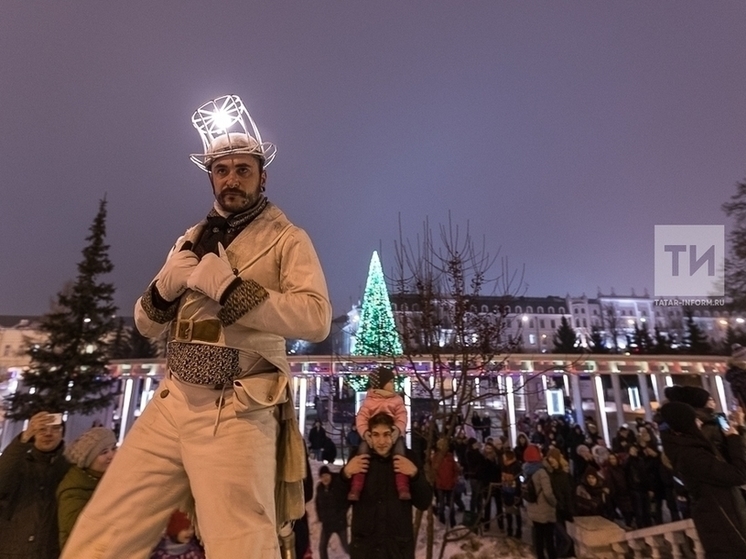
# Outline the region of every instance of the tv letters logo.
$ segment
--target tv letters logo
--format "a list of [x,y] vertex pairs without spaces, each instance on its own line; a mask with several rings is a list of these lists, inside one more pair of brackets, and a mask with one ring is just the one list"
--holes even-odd
[[723,297],[725,293],[723,274],[725,251],[725,225],[655,225],[655,297]]

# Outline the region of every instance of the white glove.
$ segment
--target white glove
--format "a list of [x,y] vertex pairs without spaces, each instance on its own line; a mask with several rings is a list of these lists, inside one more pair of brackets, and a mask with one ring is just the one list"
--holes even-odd
[[188,279],[187,284],[189,288],[204,294],[217,302],[221,301],[222,296],[229,285],[235,281],[237,277],[234,273],[224,248],[221,243],[218,243],[219,256],[211,252],[204,255]]
[[161,297],[167,301],[173,301],[183,294],[187,287],[187,280],[199,263],[196,254],[182,245],[182,249],[172,254],[167,260],[157,277],[156,284],[156,288]]

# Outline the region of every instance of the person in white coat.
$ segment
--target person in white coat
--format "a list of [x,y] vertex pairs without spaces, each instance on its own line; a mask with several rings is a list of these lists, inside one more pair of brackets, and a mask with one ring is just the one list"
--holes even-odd
[[210,101],[196,111],[191,120],[202,136],[204,151],[191,159],[208,174],[215,201],[207,217],[178,239],[164,265],[135,305],[135,322],[141,333],[154,339],[167,335],[168,375],[131,430],[92,499],[82,513],[65,548],[63,559],[147,558],[175,509],[193,504],[198,531],[210,559],[280,559],[278,533],[282,526],[304,514],[302,481],[306,473],[304,449],[288,384],[290,371],[285,352],[285,337],[322,341],[330,330],[331,307],[321,266],[308,235],[266,199],[267,170],[276,150],[263,140],[239,97],[230,95]]

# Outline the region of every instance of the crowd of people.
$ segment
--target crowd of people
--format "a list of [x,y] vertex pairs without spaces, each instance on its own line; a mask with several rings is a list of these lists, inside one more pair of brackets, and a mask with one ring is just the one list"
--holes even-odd
[[[568,535],[567,524],[582,516],[601,516],[631,530],[693,517],[709,558],[746,556],[746,502],[738,487],[746,482],[746,454],[744,450],[744,416],[739,410],[729,421],[715,411],[715,403],[705,389],[689,386],[673,386],[666,389],[666,401],[652,422],[639,418],[618,428],[608,445],[594,420],[590,417],[580,426],[563,417],[523,417],[519,422],[519,432],[514,446],[509,445],[506,435],[492,436],[489,422],[478,416],[478,426],[457,416],[455,433],[448,437],[431,418],[421,417],[413,421],[412,442],[412,462],[425,470],[434,495],[433,510],[439,522],[448,529],[463,524],[480,533],[494,529],[510,537],[520,539],[529,525],[538,559],[574,556],[573,539]],[[349,550],[344,522],[350,502],[340,491],[335,506],[330,505],[330,487],[344,487],[345,474],[335,474],[323,465],[317,493],[317,508],[323,527],[319,554],[324,559],[330,535],[338,534],[345,550]]]
[[[118,443],[113,430],[100,426],[92,427],[66,446],[63,441],[65,426],[54,413],[41,412],[31,417],[25,430],[12,441],[0,456],[0,559],[22,558],[27,559],[57,559],[64,548],[81,512],[87,504],[115,456]],[[151,559],[205,559],[204,550],[195,536],[191,523],[183,512],[174,510],[168,526],[156,548],[152,552]]]
[[[740,487],[746,485],[746,450],[743,410],[727,418],[715,412],[715,402],[703,388],[676,385],[666,389],[666,400],[651,423],[641,419],[619,427],[608,446],[591,417],[581,426],[560,417],[523,417],[514,447],[505,436],[474,430],[470,422],[456,416],[455,435],[449,436],[428,417],[417,418],[412,450],[402,446],[406,414],[401,398],[393,389],[393,373],[383,368],[371,375],[371,386],[354,430],[363,434],[350,460],[337,472],[325,464],[320,467],[314,502],[321,529],[318,551],[320,559],[326,559],[329,541],[334,535],[351,558],[413,557],[415,541],[411,528],[413,508],[432,509],[444,528],[462,524],[481,534],[494,529],[508,537],[520,539],[530,525],[536,557],[551,559],[575,556],[566,524],[581,516],[602,516],[631,530],[692,517],[709,559],[746,558],[746,501]],[[96,425],[65,447],[64,424],[55,420],[55,414],[42,412],[31,418],[26,429],[0,454],[0,558],[56,559],[116,453],[117,442],[112,430]],[[152,559],[204,559],[205,553],[186,514],[175,509],[159,543],[151,552]],[[348,509],[352,507],[351,536],[348,540]],[[307,533],[301,548],[310,555]],[[320,421],[314,427],[323,432]],[[308,486],[306,500],[312,497]]]

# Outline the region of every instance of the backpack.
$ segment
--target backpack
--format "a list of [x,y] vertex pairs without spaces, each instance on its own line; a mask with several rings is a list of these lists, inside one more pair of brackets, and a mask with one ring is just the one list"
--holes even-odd
[[528,480],[526,484],[525,490],[523,493],[523,499],[528,503],[536,503],[538,500],[538,492],[532,476]]

